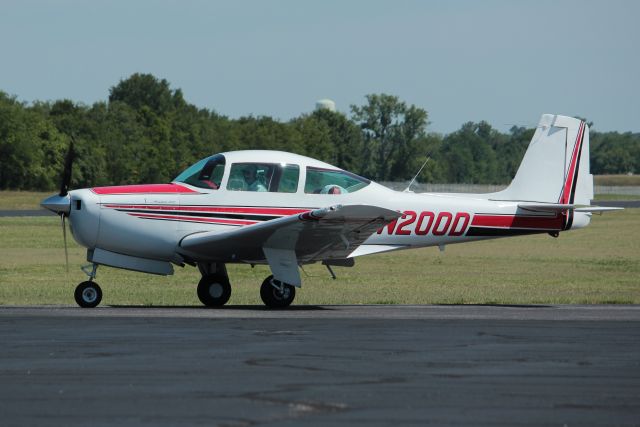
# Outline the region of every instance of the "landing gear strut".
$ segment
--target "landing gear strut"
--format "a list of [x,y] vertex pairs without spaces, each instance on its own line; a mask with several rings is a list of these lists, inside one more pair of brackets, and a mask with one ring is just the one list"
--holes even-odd
[[231,295],[231,286],[228,277],[225,265],[220,263],[214,264],[198,264],[202,277],[198,284],[197,291],[198,297],[203,304],[208,307],[220,307],[227,303]]
[[91,272],[86,267],[82,267],[82,270],[89,276],[89,280],[81,283],[76,287],[74,294],[75,301],[80,307],[87,308],[92,308],[97,306],[101,302],[102,296],[102,292],[100,286],[92,280],[95,278],[98,265],[93,263]]
[[265,305],[271,308],[284,308],[289,306],[293,301],[295,297],[295,287],[274,279],[272,274],[263,281],[260,292],[261,298]]

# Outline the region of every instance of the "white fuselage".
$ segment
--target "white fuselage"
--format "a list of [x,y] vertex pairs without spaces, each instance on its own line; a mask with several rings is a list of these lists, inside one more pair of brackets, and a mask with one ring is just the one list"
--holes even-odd
[[[447,194],[418,194],[394,191],[373,182],[357,192],[346,194],[323,194],[281,193],[229,191],[223,188],[216,190],[195,189],[184,184],[176,185],[181,192],[162,192],[164,187],[148,186],[132,187],[129,193],[96,189],[72,190],[70,222],[73,235],[80,244],[90,249],[95,247],[131,256],[177,262],[181,261],[179,242],[185,236],[194,233],[212,231],[220,233],[275,218],[328,206],[368,204],[402,212],[402,217],[379,230],[366,240],[365,245],[387,245],[399,249],[443,245],[511,235],[552,232],[562,228],[561,214],[519,212],[516,202],[495,202],[479,196]],[[576,214],[572,228],[585,226],[590,218],[587,214]],[[251,260],[234,260],[238,262],[263,262],[264,258]],[[354,252],[353,257],[369,252]]]

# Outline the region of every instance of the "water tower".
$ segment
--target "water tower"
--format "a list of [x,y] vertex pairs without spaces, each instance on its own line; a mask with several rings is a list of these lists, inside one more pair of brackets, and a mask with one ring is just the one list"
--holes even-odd
[[334,112],[336,111],[336,106],[334,101],[329,99],[323,99],[316,101],[316,110],[321,110],[325,109]]

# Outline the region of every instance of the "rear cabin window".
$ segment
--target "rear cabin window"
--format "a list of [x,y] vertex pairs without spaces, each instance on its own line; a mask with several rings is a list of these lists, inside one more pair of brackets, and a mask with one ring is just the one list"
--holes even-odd
[[224,174],[225,164],[226,161],[224,156],[220,154],[203,159],[188,168],[175,178],[173,182],[182,182],[196,187],[217,190],[220,185]]
[[319,168],[313,167],[307,167],[305,189],[305,193],[314,194],[341,194],[352,193],[361,189],[369,185],[370,181],[357,175],[345,171]]
[[258,163],[234,163],[231,166],[227,189],[233,191],[273,192],[290,193],[296,193],[299,179],[299,166],[292,164]]

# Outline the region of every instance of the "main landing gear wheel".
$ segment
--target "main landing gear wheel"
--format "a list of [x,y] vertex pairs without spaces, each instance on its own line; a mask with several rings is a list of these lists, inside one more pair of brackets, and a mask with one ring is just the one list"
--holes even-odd
[[197,292],[198,297],[205,306],[212,307],[220,307],[227,303],[231,295],[231,286],[228,279],[225,276],[217,274],[213,274],[209,275],[203,276],[198,285]]
[[260,292],[261,298],[265,305],[271,308],[284,308],[289,306],[293,301],[295,297],[295,287],[291,285],[275,280],[272,275],[263,280]]
[[102,293],[101,289],[98,284],[92,281],[86,281],[81,283],[76,287],[74,295],[75,300],[80,307],[87,308],[92,308],[97,306],[101,301],[102,297]]

